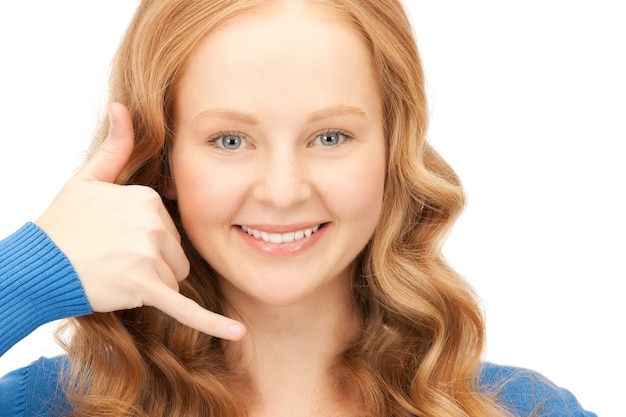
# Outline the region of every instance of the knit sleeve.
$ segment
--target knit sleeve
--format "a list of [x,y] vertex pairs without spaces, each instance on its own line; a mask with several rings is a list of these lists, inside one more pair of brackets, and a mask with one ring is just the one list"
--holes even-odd
[[488,363],[484,363],[482,368],[481,383],[483,390],[496,394],[501,405],[518,417],[598,417],[595,413],[584,410],[572,393],[565,389],[559,387],[537,372],[520,368],[500,366]]
[[59,378],[63,371],[67,366],[67,358],[63,356],[52,358],[41,358],[28,366],[11,372],[0,379],[0,416],[5,417],[58,417],[67,415],[72,409],[71,405],[64,393]]
[[28,223],[15,233],[0,242],[0,330],[0,355],[4,354],[8,349],[42,324],[59,319],[92,313],[91,308],[81,283],[69,260],[41,228],[32,223]]

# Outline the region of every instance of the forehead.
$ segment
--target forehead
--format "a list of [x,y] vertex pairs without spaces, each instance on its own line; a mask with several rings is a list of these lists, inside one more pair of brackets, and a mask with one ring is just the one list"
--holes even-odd
[[326,6],[296,1],[275,3],[271,6],[249,11],[227,20],[205,36],[190,55],[180,83],[180,97],[184,97],[186,92],[205,87],[212,95],[220,98],[235,97],[239,100],[256,101],[260,93],[271,94],[274,99],[315,101],[327,99],[329,95],[342,94],[345,100],[361,100],[364,95],[376,95],[377,90],[370,53],[364,38],[354,26]]

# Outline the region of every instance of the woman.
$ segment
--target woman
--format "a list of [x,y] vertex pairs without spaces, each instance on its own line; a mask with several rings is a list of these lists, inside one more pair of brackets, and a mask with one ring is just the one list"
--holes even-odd
[[[476,416],[499,415],[587,415],[571,396],[532,373],[480,363],[485,327],[471,288],[441,259],[440,243],[464,205],[463,193],[456,175],[425,141],[427,118],[423,74],[408,20],[399,2],[316,2],[218,1],[142,1],[118,52],[111,78],[111,99],[127,106],[111,105],[109,124],[96,135],[93,157],[77,177],[67,184],[46,214],[4,245],[28,252],[24,235],[36,236],[56,259],[65,260],[59,292],[72,285],[72,294],[59,294],[55,318],[97,312],[71,321],[74,333],[67,345],[68,358],[41,362],[4,379],[3,403],[15,415],[29,415],[31,409],[57,415],[365,415]],[[18,293],[32,291],[43,278],[36,267],[26,275],[23,261],[8,260],[6,270],[29,276],[24,280],[13,279]],[[95,219],[113,217],[104,229]],[[77,231],[98,241],[87,245]],[[53,314],[42,309],[42,321]]]

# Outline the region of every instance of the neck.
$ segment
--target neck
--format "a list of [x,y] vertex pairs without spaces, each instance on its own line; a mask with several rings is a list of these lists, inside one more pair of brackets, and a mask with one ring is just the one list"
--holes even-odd
[[357,316],[351,293],[349,280],[339,280],[309,296],[290,305],[270,305],[241,294],[231,293],[232,289],[224,288],[224,292],[232,308],[232,315],[243,321],[249,327],[245,341],[234,343],[226,342],[225,347],[229,360],[237,370],[249,376],[257,400],[253,408],[271,415],[307,415],[309,411],[332,407],[336,400],[336,393],[332,391],[334,383],[330,370],[357,328]]

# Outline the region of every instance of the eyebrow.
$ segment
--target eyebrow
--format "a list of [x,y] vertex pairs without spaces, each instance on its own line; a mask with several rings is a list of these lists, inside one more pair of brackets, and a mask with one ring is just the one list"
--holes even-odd
[[229,119],[247,124],[254,125],[258,124],[259,120],[255,117],[251,115],[242,112],[226,109],[215,108],[217,109],[209,109],[202,111],[196,115],[193,119],[195,121],[206,118],[215,117]]
[[348,115],[353,115],[357,116],[366,117],[366,113],[362,109],[358,107],[346,105],[341,105],[324,109],[311,113],[308,118],[308,122],[312,122],[328,118],[333,117]]
[[[259,124],[259,119],[249,114],[228,109],[218,108],[203,110],[192,119],[195,121],[206,118],[216,117],[228,119],[252,125]],[[347,105],[339,105],[313,112],[309,115],[307,120],[309,123],[333,117],[348,115],[366,117],[366,113],[361,108]]]

